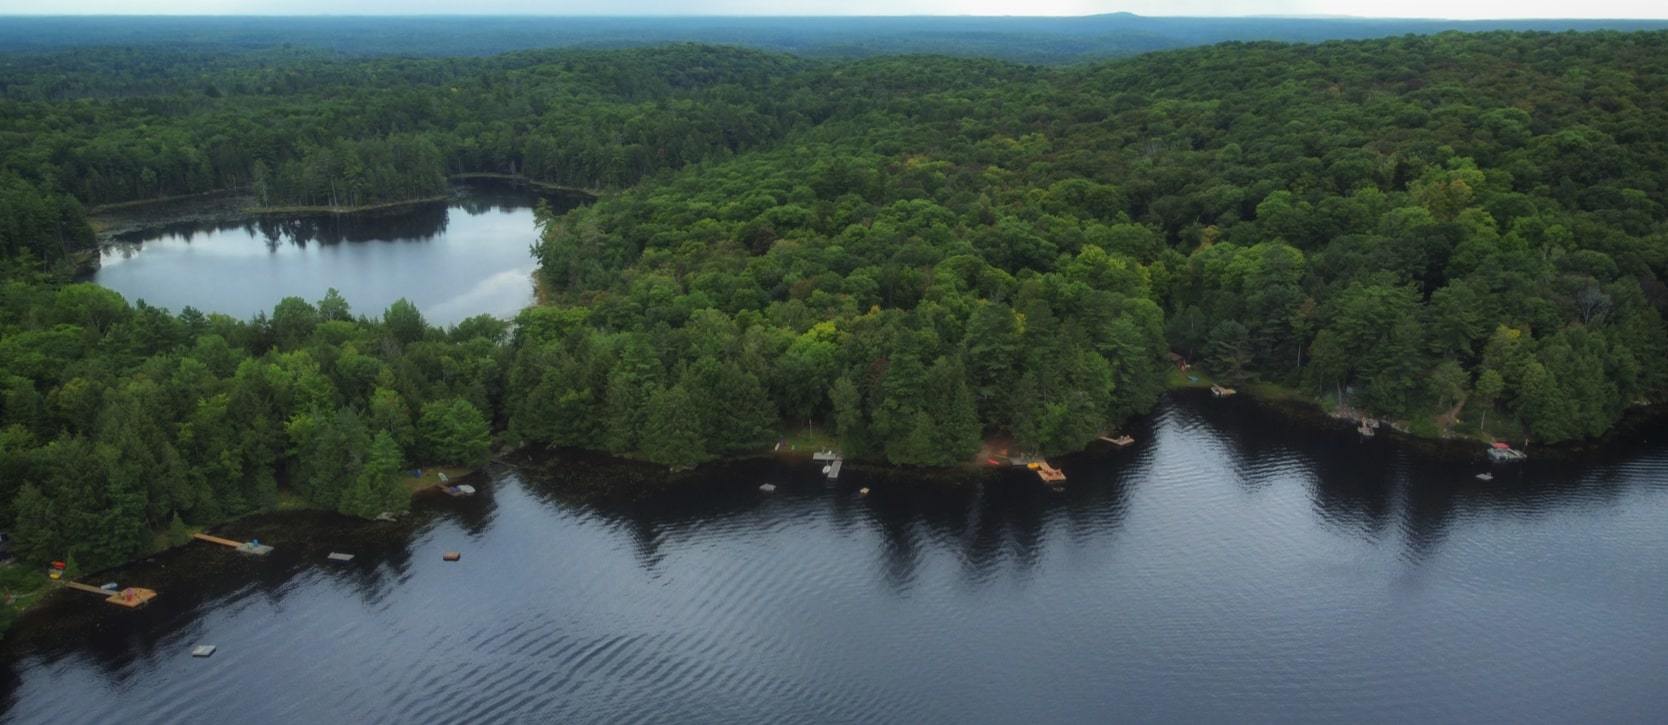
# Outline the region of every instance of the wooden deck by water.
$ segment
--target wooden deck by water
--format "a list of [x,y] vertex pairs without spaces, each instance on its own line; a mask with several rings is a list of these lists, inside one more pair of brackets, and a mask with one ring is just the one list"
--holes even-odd
[[138,587],[133,587],[112,591],[73,581],[65,581],[60,583],[66,588],[103,596],[108,603],[129,608],[136,608],[148,603],[158,595],[156,591]]
[[1040,479],[1047,483],[1056,483],[1063,482],[1067,479],[1065,475],[1060,469],[1054,467],[1045,461],[1041,461],[1035,470]]

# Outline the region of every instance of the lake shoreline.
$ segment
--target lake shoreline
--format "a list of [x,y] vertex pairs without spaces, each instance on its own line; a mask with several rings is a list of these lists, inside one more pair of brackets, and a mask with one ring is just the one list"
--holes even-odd
[[566,186],[538,180],[518,174],[510,174],[495,172],[465,172],[449,175],[447,179],[457,181],[482,180],[498,180],[523,184],[536,189],[554,193],[574,194],[588,196],[594,200],[602,197],[607,194],[604,190]]
[[[538,194],[569,195],[595,200],[603,192],[556,185],[508,174],[470,173],[449,176],[446,194],[356,206],[304,205],[259,205],[248,186],[102,205],[88,209],[89,222],[93,228],[99,253],[127,243],[124,238],[179,224],[241,224],[274,217],[348,217],[403,213],[413,208],[467,198],[474,183],[499,184],[528,189]],[[96,257],[90,264],[84,264],[83,274],[98,270]]]
[[[410,510],[391,521],[358,519],[287,496],[278,508],[252,512],[192,530],[213,532],[238,540],[257,538],[285,553],[280,559],[291,570],[325,566],[324,554],[341,549],[371,558],[397,550],[431,519],[492,499],[494,472],[508,470],[549,483],[545,490],[561,501],[586,506],[627,505],[666,496],[697,496],[704,486],[728,486],[720,481],[739,481],[751,488],[759,471],[774,471],[764,481],[820,480],[808,450],[761,451],[709,461],[691,469],[672,471],[663,466],[586,449],[525,445],[497,450],[486,464],[452,480],[476,485],[477,495],[461,498],[447,496],[435,486],[407,482],[412,491]],[[1110,460],[1154,443],[1146,435],[1160,411],[1180,401],[1199,409],[1233,406],[1258,409],[1269,418],[1290,423],[1299,434],[1357,439],[1349,422],[1330,415],[1313,402],[1291,399],[1265,399],[1251,394],[1215,399],[1197,385],[1171,389],[1154,411],[1135,416],[1122,428],[1143,433],[1128,449],[1092,443],[1082,449],[1052,457],[1067,473],[1081,465],[1104,466]],[[953,467],[919,468],[855,459],[847,461],[845,477],[822,485],[851,493],[858,486],[935,496],[993,483],[1010,484],[1019,490],[1048,488],[1023,467],[968,464]],[[103,570],[79,574],[78,579],[94,582],[107,580],[155,589],[164,597],[178,585],[199,592],[216,567],[244,570],[258,561],[187,540]],[[99,606],[75,607],[60,623],[54,584],[43,580],[41,587],[10,592],[22,603],[0,636],[0,648],[8,651],[53,639],[64,631],[123,615],[113,608]],[[1565,462],[1603,453],[1605,448],[1637,444],[1636,433],[1668,419],[1668,406],[1632,408],[1607,436],[1587,442],[1544,447],[1538,459]],[[1388,436],[1382,444],[1401,449],[1419,459],[1501,469],[1487,460],[1475,441],[1403,435]],[[21,642],[13,636],[20,629],[31,633]],[[1515,470],[1521,464],[1497,464]],[[1069,479],[1062,490],[1075,488]]]
[[335,216],[352,215],[399,211],[412,207],[445,202],[455,197],[450,191],[448,194],[354,206],[308,205],[278,206],[252,206],[244,209],[245,213],[254,216]]

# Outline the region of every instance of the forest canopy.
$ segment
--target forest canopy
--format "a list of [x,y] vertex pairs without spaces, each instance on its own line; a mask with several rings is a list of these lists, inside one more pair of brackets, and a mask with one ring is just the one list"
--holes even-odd
[[[1668,396],[1668,95],[1668,33],[1455,34],[1305,45],[1234,43],[1066,68],[923,55],[830,61],[703,46],[525,52],[486,58],[334,58],[274,51],[270,62],[241,62],[194,49],[78,49],[38,67],[7,66],[0,108],[0,482],[0,519],[32,559],[73,552],[87,566],[133,557],[177,517],[196,524],[275,506],[283,493],[360,516],[398,506],[397,470],[416,463],[480,463],[494,442],[581,447],[678,467],[765,450],[789,428],[831,433],[849,455],[920,467],[965,464],[989,436],[1039,454],[1072,451],[1153,405],[1172,382],[1175,354],[1227,383],[1265,385],[1416,429],[1557,443],[1603,435],[1629,407]],[[68,259],[96,244],[86,211],[96,205],[235,188],[270,204],[353,206],[434,195],[450,176],[486,173],[606,192],[597,204],[559,216],[544,214],[536,253],[544,302],[508,322],[479,317],[439,331],[407,303],[355,318],[346,299],[285,300],[256,320],[155,309],[62,276]],[[129,69],[128,81],[100,79],[105,69]]]

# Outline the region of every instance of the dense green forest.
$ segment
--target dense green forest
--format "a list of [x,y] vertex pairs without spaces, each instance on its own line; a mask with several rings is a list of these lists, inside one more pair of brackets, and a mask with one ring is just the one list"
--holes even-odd
[[815,103],[809,98],[783,98],[777,82],[804,64],[793,59],[738,50],[677,46],[647,51],[526,53],[489,59],[334,60],[303,53],[262,54],[256,62],[218,62],[213,53],[163,51],[171,62],[135,63],[133,49],[79,49],[49,64],[11,58],[0,112],[0,179],[14,176],[43,189],[69,194],[88,206],[236,188],[253,189],[260,204],[354,206],[435,195],[442,176],[469,173],[518,174],[549,183],[587,189],[623,187],[657,171],[725,155],[778,137]]
[[[540,250],[544,280],[560,309],[533,310],[520,326],[512,384],[512,434],[626,452],[650,445],[646,426],[683,404],[678,420],[699,420],[693,373],[705,358],[740,362],[746,386],[762,386],[786,419],[830,421],[847,447],[900,463],[941,464],[967,460],[981,433],[1009,433],[1024,449],[1075,450],[1131,412],[1148,408],[1164,385],[1164,352],[1174,350],[1230,381],[1266,381],[1434,433],[1460,416],[1497,434],[1553,443],[1603,434],[1628,406],[1668,392],[1664,211],[1668,99],[1652,90],[1668,78],[1668,35],[1522,36],[1496,34],[1302,46],[1228,45],[1064,71],[942,59],[876,59],[807,74],[805,81],[837,111],[771,148],[654,181],[558,220]],[[684,435],[713,441],[722,422]],[[639,365],[635,345],[653,345],[658,355]],[[672,391],[659,402],[642,389]]]
[[318,16],[13,16],[0,27],[0,52],[46,53],[76,47],[124,47],[138,51],[137,65],[154,65],[151,51],[187,47],[215,50],[214,63],[225,62],[243,52],[298,49],[350,55],[489,56],[513,51],[555,48],[624,48],[680,42],[739,46],[812,58],[851,58],[905,54],[939,54],[1044,64],[1062,64],[1232,41],[1315,42],[1449,32],[1519,31],[1668,30],[1668,21],[1628,19],[1526,19],[1464,20],[1339,17],[1162,17],[1121,12],[1086,16],[688,16]]
[[428,326],[410,303],[396,303],[378,318],[354,318],[346,301],[333,294],[315,305],[293,297],[278,302],[272,315],[241,321],[188,309],[175,314],[144,305],[131,306],[115,293],[92,284],[60,284],[13,264],[0,287],[0,518],[15,536],[17,553],[29,561],[72,558],[88,570],[116,564],[151,550],[153,532],[274,508],[280,503],[280,483],[311,505],[366,517],[407,508],[409,493],[400,480],[405,465],[430,463],[479,465],[489,453],[489,413],[499,405],[506,322],[480,316],[445,332]]
[[[490,58],[342,59],[284,50],[257,64],[180,50],[135,66],[133,49],[70,50],[39,73],[8,65],[0,121],[0,243],[6,256],[0,336],[0,517],[31,560],[73,553],[83,565],[106,565],[145,550],[151,533],[275,506],[282,493],[362,516],[398,506],[395,471],[415,463],[481,461],[494,429],[503,443],[575,445],[677,466],[766,449],[787,428],[831,432],[848,454],[904,465],[959,465],[993,435],[1042,454],[1074,450],[1152,405],[1171,382],[1173,352],[1215,376],[1406,423],[1416,431],[1560,442],[1602,435],[1628,407],[1668,396],[1668,94],[1668,33],[1487,34],[1303,45],[1229,44],[1066,68],[923,56],[820,62],[739,49],[678,46],[617,51],[538,51]],[[409,305],[354,319],[343,299],[285,300],[256,321],[130,305],[98,286],[65,283],[56,261],[92,243],[86,206],[230,187],[248,188],[262,203],[351,206],[436,194],[448,175],[487,172],[612,191],[594,206],[542,219],[539,276],[545,302],[508,323],[477,317],[451,330],[431,329]],[[103,66],[131,69],[128,92],[97,79]]]

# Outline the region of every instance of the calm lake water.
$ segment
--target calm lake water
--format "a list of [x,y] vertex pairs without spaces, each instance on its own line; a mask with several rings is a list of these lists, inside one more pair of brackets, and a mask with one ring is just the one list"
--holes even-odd
[[[1139,444],[1057,460],[1072,478],[1060,494],[1017,472],[958,482],[909,480],[851,467],[837,485],[822,483],[809,463],[762,461],[707,470],[673,490],[633,497],[597,496],[598,488],[633,489],[634,470],[569,455],[518,468],[494,468],[474,499],[423,499],[408,523],[347,525],[325,516],[292,513],[229,528],[279,546],[266,561],[194,544],[117,575],[163,591],[148,610],[128,613],[71,591],[25,623],[6,645],[6,719],[19,722],[903,722],[1659,722],[1668,700],[1668,425],[1642,427],[1581,458],[1497,467],[1495,481],[1476,481],[1481,456],[1416,453],[1399,443],[1291,421],[1246,400],[1179,394],[1132,428]],[[199,642],[221,648],[210,660],[188,656]],[[349,565],[325,561],[329,550],[357,553]],[[443,550],[462,551],[462,562],[443,563]]]
[[[532,207],[539,196],[507,186],[475,184],[459,188],[453,201],[407,208],[395,212],[337,216],[267,217],[230,221],[188,221],[161,225],[122,235],[101,254],[101,267],[92,279],[133,299],[177,311],[189,305],[203,312],[220,312],[244,319],[270,310],[285,296],[298,296],[314,303],[333,287],[343,294],[357,314],[378,315],[401,296],[415,303],[431,323],[452,324],[479,313],[510,318],[533,301],[532,275],[537,263],[529,251],[538,238]],[[578,204],[581,197],[551,197],[547,200],[560,211]]]

